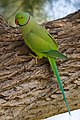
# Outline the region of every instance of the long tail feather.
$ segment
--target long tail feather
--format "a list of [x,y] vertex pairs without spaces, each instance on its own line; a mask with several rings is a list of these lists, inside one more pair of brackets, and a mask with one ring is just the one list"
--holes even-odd
[[48,57],[48,59],[52,68],[53,71],[56,76],[60,89],[61,89],[64,100],[69,113],[71,116],[70,109],[68,103],[68,102],[65,95],[63,86],[62,85],[62,84],[59,73],[58,72],[58,71],[55,60],[56,59]]

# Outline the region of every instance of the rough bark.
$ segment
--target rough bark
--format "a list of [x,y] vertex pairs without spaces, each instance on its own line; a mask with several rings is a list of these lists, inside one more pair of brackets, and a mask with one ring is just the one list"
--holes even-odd
[[[39,120],[57,114],[67,111],[62,95],[53,73],[50,66],[48,62],[45,58],[38,60],[38,64],[35,63],[35,59],[33,58],[29,55],[31,52],[24,43],[21,32],[20,32],[19,28],[15,28],[11,27],[6,23],[2,17],[1,15],[0,17],[0,120]],[[69,105],[71,109],[72,110],[80,108],[80,55],[80,11],[77,12],[66,17],[65,18],[49,22],[45,24],[44,24],[46,28],[54,37],[58,43],[59,45],[59,49],[60,51],[68,56],[68,60],[64,61],[58,60],[57,64],[59,71],[63,84]]]

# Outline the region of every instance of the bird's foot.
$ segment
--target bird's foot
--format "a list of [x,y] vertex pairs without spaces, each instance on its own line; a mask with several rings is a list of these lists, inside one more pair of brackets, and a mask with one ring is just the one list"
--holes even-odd
[[35,58],[36,65],[38,63],[38,59],[41,59],[39,57],[34,55],[30,53],[29,55],[34,58]]

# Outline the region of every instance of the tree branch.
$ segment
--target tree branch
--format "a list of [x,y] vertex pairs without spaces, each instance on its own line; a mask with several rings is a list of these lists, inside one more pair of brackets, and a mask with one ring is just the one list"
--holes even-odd
[[[61,92],[58,85],[57,86],[56,78],[54,78],[54,75],[48,62],[45,58],[38,60],[38,64],[36,66],[35,59],[33,58],[29,55],[31,52],[24,43],[21,33],[19,28],[15,28],[11,27],[6,23],[2,17],[0,17],[0,120],[5,120],[3,119],[10,120],[39,120],[57,114],[67,111]],[[74,109],[80,108],[80,55],[80,11],[77,12],[60,20],[58,20],[49,22],[43,25],[48,29],[48,30],[54,37],[58,43],[59,45],[59,49],[60,51],[68,56],[68,60],[64,61],[58,60],[57,64],[58,66],[59,71],[63,84],[69,105],[72,111]]]

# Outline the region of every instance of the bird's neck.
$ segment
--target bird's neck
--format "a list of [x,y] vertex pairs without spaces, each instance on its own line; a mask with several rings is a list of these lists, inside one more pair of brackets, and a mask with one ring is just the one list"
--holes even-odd
[[34,25],[35,24],[33,19],[31,18],[33,17],[30,17],[30,21],[28,22],[29,23],[21,27],[21,30],[24,37],[26,33],[27,34],[30,32]]

